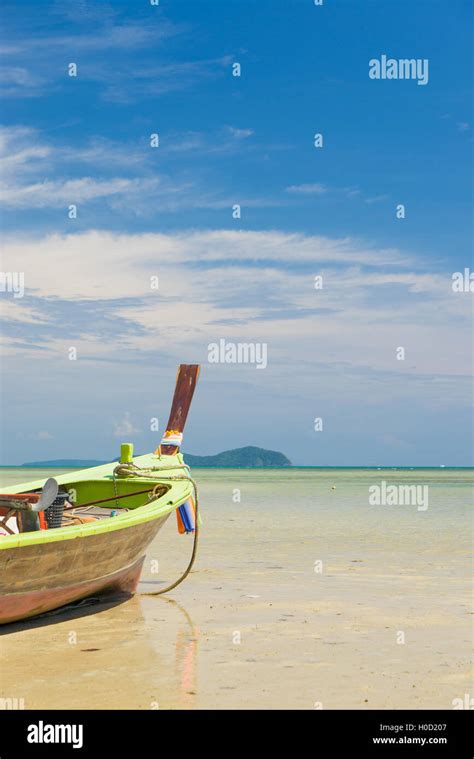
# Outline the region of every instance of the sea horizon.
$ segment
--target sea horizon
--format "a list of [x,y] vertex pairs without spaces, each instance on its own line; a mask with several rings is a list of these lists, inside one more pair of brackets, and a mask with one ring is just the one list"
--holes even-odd
[[[267,470],[280,471],[300,469],[321,470],[372,470],[376,471],[385,470],[427,470],[427,471],[443,469],[448,470],[474,470],[474,466],[435,465],[427,466],[393,465],[362,465],[357,466],[349,465],[293,465],[284,467],[274,466],[191,466],[192,469],[220,470],[224,469],[231,470],[237,469],[254,470]],[[0,465],[0,470],[4,469],[47,470],[51,469],[69,471],[79,469],[94,468],[90,466],[84,467],[40,466],[26,465],[15,465]],[[109,462],[105,462],[94,466],[101,466]]]

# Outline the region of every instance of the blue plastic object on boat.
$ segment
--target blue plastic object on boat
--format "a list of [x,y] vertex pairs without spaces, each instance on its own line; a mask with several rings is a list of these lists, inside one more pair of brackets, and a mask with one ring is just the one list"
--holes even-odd
[[181,518],[185,533],[190,533],[195,531],[195,514],[194,509],[192,504],[188,499],[185,503],[178,507],[179,514]]

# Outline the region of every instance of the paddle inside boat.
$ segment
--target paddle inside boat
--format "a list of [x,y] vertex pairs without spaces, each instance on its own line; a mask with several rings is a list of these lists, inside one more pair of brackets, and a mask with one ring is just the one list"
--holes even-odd
[[34,616],[87,597],[120,592],[133,593],[138,583],[147,547],[172,513],[176,512],[179,533],[194,533],[192,556],[186,571],[177,581],[156,592],[161,594],[177,586],[189,573],[195,558],[199,525],[197,487],[180,452],[184,427],[199,373],[199,365],[183,365],[179,367],[172,406],[167,427],[160,444],[153,454],[134,457],[132,444],[122,444],[120,461],[61,475],[44,481],[35,481],[5,489],[0,494],[0,625]]

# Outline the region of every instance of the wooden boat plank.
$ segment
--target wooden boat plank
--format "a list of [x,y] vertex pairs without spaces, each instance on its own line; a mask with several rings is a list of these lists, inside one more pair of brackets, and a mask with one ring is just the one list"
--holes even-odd
[[144,557],[142,557],[130,567],[121,568],[109,575],[92,580],[81,582],[75,582],[69,586],[51,589],[35,590],[13,595],[5,596],[0,609],[0,624],[7,624],[22,619],[30,618],[92,595],[97,596],[115,593],[121,593],[132,594],[135,590],[139,580],[142,568]]
[[[118,560],[125,566],[131,565],[140,557],[166,521],[169,514],[144,525],[139,525],[117,532],[92,535],[85,541],[64,541],[59,553],[53,543],[26,546],[20,551],[14,548],[6,551],[2,557],[2,571],[0,575],[0,594],[11,595],[24,592],[65,586],[71,583],[88,581],[107,575],[116,570]],[[0,608],[4,599],[0,599]]]

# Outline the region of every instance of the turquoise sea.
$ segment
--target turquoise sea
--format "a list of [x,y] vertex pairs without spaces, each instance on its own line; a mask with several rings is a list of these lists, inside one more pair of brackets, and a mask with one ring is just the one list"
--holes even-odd
[[[21,681],[26,708],[90,708],[108,706],[115,708],[208,708],[346,708],[452,708],[453,700],[474,692],[471,667],[472,633],[472,560],[474,469],[327,469],[291,468],[287,469],[192,470],[199,486],[203,522],[197,563],[188,580],[165,599],[137,595],[126,602],[84,614],[57,614],[49,621],[19,625],[0,638],[8,666],[3,670],[0,696],[16,695]],[[148,551],[139,591],[152,590],[178,576],[188,561],[192,540],[177,534],[175,519],[171,517]],[[370,503],[370,488],[391,488],[416,487],[425,496],[424,505]],[[0,486],[55,475],[55,470],[0,469]],[[25,671],[23,650],[36,651]]]

